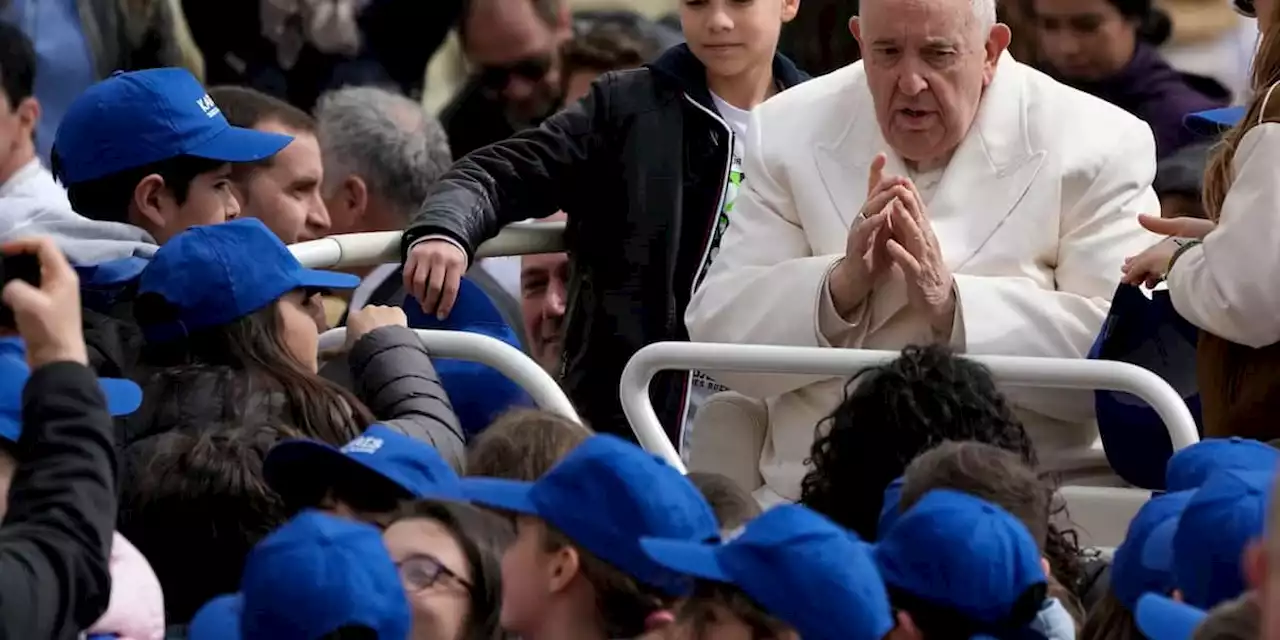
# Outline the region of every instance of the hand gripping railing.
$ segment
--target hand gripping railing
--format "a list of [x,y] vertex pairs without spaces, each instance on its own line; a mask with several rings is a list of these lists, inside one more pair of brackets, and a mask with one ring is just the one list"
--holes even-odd
[[[290,250],[301,263],[310,268],[341,268],[373,266],[400,261],[400,246],[402,233],[393,231],[335,235],[320,239],[291,245]],[[507,226],[496,236],[479,247],[476,258],[558,252],[564,250],[563,237],[565,222],[521,222]]]
[[[685,470],[679,454],[667,438],[649,399],[649,386],[654,374],[664,370],[691,370],[757,373],[824,375],[848,377],[865,368],[880,365],[899,357],[899,352],[850,349],[664,342],[652,344],[639,350],[623,369],[620,387],[622,408],[640,443],[647,451],[660,456],[678,469]],[[1138,366],[1113,361],[1005,356],[964,356],[989,368],[997,382],[1011,386],[1074,389],[1102,389],[1128,392],[1148,402],[1166,425],[1175,451],[1190,445],[1199,439],[1193,418],[1181,397],[1159,376]]]
[[[432,357],[449,358],[476,362],[490,366],[518,385],[528,393],[539,408],[562,416],[575,422],[581,422],[573,406],[555,381],[538,365],[518,350],[497,339],[485,335],[461,331],[429,330],[414,330]],[[322,352],[342,347],[346,339],[346,328],[336,328],[328,331],[320,336],[319,348]]]

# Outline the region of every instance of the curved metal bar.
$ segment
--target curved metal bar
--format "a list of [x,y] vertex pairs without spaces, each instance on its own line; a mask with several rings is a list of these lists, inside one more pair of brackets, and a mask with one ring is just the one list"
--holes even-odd
[[[290,250],[301,263],[310,268],[325,269],[373,266],[400,261],[401,232],[393,231],[334,235],[316,240],[290,245]],[[480,258],[558,252],[564,250],[565,222],[521,222],[507,226],[496,236],[479,247],[476,257]]]
[[[541,367],[518,350],[497,339],[484,335],[460,331],[426,330],[414,330],[433,357],[450,358],[478,362],[492,367],[517,384],[528,393],[540,408],[560,415],[575,422],[582,423],[571,403],[557,384]],[[319,348],[324,351],[341,347],[346,339],[346,328],[337,328],[320,335]]]
[[[649,384],[656,373],[663,370],[689,370],[849,376],[864,368],[879,365],[899,357],[899,352],[847,349],[665,342],[647,345],[633,356],[622,373],[620,388],[622,407],[642,446],[680,469],[684,469],[677,451],[667,438],[650,401]],[[1102,389],[1128,392],[1150,403],[1167,427],[1174,449],[1178,450],[1199,441],[1198,432],[1191,414],[1182,398],[1159,376],[1138,366],[1112,361],[1004,356],[965,356],[988,367],[998,382],[1013,386],[1077,389]]]

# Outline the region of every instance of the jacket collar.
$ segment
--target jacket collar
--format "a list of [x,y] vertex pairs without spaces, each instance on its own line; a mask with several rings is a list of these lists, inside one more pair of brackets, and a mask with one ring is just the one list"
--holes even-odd
[[[691,51],[687,44],[679,44],[668,49],[647,67],[660,76],[674,82],[693,99],[704,106],[714,110],[713,102],[707,84],[705,67]],[[773,76],[780,89],[786,89],[809,79],[808,75],[801,71],[787,58],[776,51],[773,60]]]

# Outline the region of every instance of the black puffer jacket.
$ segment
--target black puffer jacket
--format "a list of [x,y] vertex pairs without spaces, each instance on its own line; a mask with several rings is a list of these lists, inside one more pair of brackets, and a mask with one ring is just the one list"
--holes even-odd
[[[678,45],[646,68],[604,74],[584,99],[549,118],[542,125],[476,151],[459,160],[434,187],[404,236],[403,250],[427,235],[443,235],[458,241],[470,254],[505,225],[530,217],[546,217],[561,209],[569,215],[566,241],[572,257],[569,308],[566,318],[563,387],[595,430],[633,437],[618,402],[620,374],[628,359],[641,347],[657,341],[689,339],[682,319],[692,292],[694,275],[712,240],[713,224],[729,173],[733,143],[729,127],[718,115],[706,83],[706,70],[685,45]],[[673,440],[685,399],[685,375],[660,376],[653,384],[655,407]],[[775,81],[784,89],[806,79],[787,59],[777,55],[773,65]]]
[[[379,421],[412,437],[430,443],[456,468],[461,468],[464,457],[462,431],[429,357],[414,333],[403,327],[381,327],[362,337],[353,347],[349,355],[353,391]],[[159,370],[146,379],[143,406],[119,425],[122,430],[118,439],[123,447],[171,430],[194,424],[279,421],[286,412],[285,400],[279,393],[266,389],[242,371],[226,367],[195,366]]]

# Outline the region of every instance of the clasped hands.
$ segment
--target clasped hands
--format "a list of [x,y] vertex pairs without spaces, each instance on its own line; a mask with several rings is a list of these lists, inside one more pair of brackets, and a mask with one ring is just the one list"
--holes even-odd
[[868,195],[857,222],[848,232],[845,256],[830,273],[828,284],[834,305],[840,316],[846,317],[863,302],[870,293],[875,280],[885,272],[894,269],[901,271],[906,284],[909,305],[928,319],[935,341],[949,342],[956,311],[956,303],[953,276],[943,259],[942,251],[928,219],[924,202],[909,177],[883,175],[887,157],[882,152],[873,160],[868,179]]

